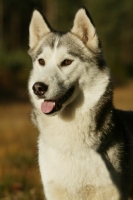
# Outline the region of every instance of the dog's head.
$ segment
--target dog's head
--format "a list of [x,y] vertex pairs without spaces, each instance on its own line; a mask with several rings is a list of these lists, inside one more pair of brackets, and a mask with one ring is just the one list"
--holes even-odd
[[54,114],[61,110],[77,98],[81,94],[81,90],[85,93],[87,86],[91,87],[92,83],[95,82],[99,74],[99,72],[104,70],[105,66],[104,60],[102,54],[96,30],[87,12],[83,7],[76,14],[73,26],[70,31],[66,33],[62,33],[52,30],[46,21],[38,11],[34,11],[30,25],[30,33],[29,44],[30,48],[29,53],[32,58],[33,64],[33,68],[30,76],[29,83],[29,92],[33,103],[41,109],[43,113],[48,114]]

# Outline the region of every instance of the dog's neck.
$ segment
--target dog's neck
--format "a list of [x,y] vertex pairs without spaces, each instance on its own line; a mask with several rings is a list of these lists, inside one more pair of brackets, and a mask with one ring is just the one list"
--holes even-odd
[[94,137],[98,139],[98,144],[96,141],[94,147],[98,152],[100,152],[104,149],[108,148],[108,143],[110,140],[112,136],[112,130],[114,125],[113,124],[113,89],[111,80],[107,86],[106,90],[99,100],[95,107],[94,106],[95,111],[92,112],[92,116],[93,120],[92,121],[92,125],[93,129],[90,130],[90,132],[92,135],[96,135]]

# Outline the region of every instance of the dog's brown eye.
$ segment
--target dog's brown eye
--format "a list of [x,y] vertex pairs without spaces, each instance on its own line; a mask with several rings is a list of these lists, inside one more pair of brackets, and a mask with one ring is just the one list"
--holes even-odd
[[69,66],[73,61],[74,60],[65,59],[61,64],[61,66]]
[[44,66],[45,64],[45,63],[44,59],[39,59],[38,61],[41,66]]

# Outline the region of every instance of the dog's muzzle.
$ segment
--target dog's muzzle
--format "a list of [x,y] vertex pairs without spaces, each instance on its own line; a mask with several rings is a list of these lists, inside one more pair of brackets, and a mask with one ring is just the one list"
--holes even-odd
[[74,92],[75,87],[73,86],[67,90],[64,94],[57,99],[53,100],[44,100],[44,101],[41,105],[41,109],[43,113],[48,114],[52,114],[58,112],[60,110],[61,110],[63,104],[70,99]]
[[65,102],[69,100],[72,95],[73,95],[75,88],[74,86],[70,87],[64,94],[59,97],[55,99],[45,99],[45,94],[46,93],[48,89],[48,85],[45,84],[41,82],[36,82],[33,86],[32,88],[34,93],[39,99],[43,99],[44,97],[44,102],[42,102],[41,106],[41,110],[43,113],[49,115],[47,114],[52,114],[58,112],[62,107]]

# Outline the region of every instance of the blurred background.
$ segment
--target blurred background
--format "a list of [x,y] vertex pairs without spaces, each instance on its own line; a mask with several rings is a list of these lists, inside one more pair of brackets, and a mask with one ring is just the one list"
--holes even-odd
[[123,0],[119,1],[113,0],[33,0],[25,0],[21,1],[15,0],[0,0],[0,199],[7,200],[43,200],[41,181],[37,163],[37,142],[38,132],[33,126],[30,121],[30,104],[28,99],[27,82],[30,70],[32,66],[30,58],[27,53],[28,49],[28,32],[31,16],[34,9],[37,9],[44,14],[54,29],[65,31],[69,30],[72,26],[74,15],[78,8],[85,6],[89,11],[92,17],[103,45],[104,54],[113,76],[115,85],[114,94],[114,104],[117,108],[133,110],[133,0]]

